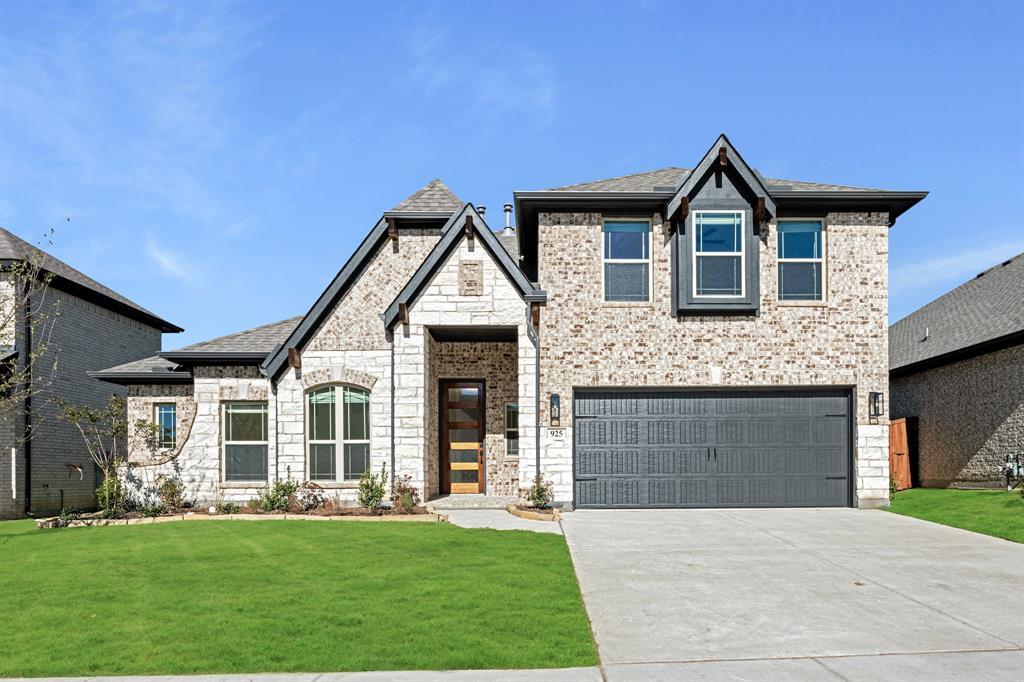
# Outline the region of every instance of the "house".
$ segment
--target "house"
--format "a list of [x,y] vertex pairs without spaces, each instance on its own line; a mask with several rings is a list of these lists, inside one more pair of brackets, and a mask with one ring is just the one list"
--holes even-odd
[[[0,353],[9,393],[0,412],[0,519],[57,513],[63,508],[92,509],[96,503],[97,473],[76,426],[57,419],[56,397],[79,405],[103,406],[115,390],[90,378],[87,373],[120,363],[148,357],[161,349],[161,333],[183,331],[178,327],[0,227],[0,265],[3,269],[0,291],[3,326],[0,330]],[[28,286],[26,296],[15,292],[15,280],[24,283],[27,272],[38,275],[40,284]]]
[[508,499],[521,493],[539,474],[553,483],[557,501],[581,507],[874,506],[888,503],[887,417],[869,410],[869,396],[887,390],[887,234],[895,219],[925,196],[924,192],[895,192],[763,178],[722,135],[692,169],[672,168],[541,191],[515,192],[516,246],[507,250],[511,228],[495,236],[480,210],[435,180],[384,214],[304,316],[95,373],[95,377],[127,386],[133,414],[153,419],[174,414],[174,436],[139,469],[148,476],[176,470],[197,500],[247,500],[269,482],[288,476],[317,482],[344,499],[355,499],[358,476],[368,468],[407,476],[429,497],[469,494]]
[[1000,472],[1007,456],[1024,455],[1024,254],[1020,254],[980,273],[979,275],[890,326],[890,418],[916,418],[918,480],[925,487],[970,486],[992,486],[1006,483]]

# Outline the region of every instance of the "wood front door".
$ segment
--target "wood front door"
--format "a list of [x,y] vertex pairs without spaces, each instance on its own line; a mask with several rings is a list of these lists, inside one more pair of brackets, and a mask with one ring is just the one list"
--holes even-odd
[[458,380],[441,380],[440,385],[440,406],[441,492],[445,494],[482,493],[485,489],[484,450],[485,418],[485,387],[483,381]]

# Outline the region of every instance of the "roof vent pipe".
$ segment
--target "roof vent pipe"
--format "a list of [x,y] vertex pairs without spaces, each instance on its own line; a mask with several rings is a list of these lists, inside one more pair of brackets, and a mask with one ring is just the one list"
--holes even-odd
[[478,214],[483,218],[486,212],[486,206],[482,205],[477,207]]
[[930,336],[930,331],[929,327],[926,326],[922,340],[923,341],[925,341],[929,340]]
[[511,226],[510,222],[511,218],[511,214],[514,206],[510,203],[506,203],[503,207],[505,215],[505,228],[510,228]]

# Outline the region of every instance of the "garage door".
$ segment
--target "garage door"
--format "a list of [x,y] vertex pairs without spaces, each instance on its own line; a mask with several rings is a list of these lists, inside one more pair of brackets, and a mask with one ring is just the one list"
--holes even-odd
[[578,507],[738,507],[849,506],[851,498],[850,394],[845,390],[755,391],[641,391],[576,391],[574,399],[574,454],[575,500]]

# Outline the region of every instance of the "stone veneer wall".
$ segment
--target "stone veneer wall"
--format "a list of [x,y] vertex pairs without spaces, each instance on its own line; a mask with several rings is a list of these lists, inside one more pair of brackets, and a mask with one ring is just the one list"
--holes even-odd
[[505,437],[505,405],[518,401],[517,358],[517,344],[513,342],[437,342],[427,334],[428,381],[426,388],[427,422],[428,426],[426,448],[427,470],[426,477],[427,489],[432,496],[438,494],[439,478],[439,379],[482,379],[485,383],[485,458],[486,494],[498,496],[517,496],[519,492],[519,455],[508,455]]
[[[534,454],[535,372],[535,348],[527,335],[527,307],[519,292],[476,239],[472,244],[462,237],[457,247],[409,308],[409,325],[398,324],[395,329],[395,368],[396,400],[401,410],[396,415],[396,452],[398,473],[411,475],[415,485],[429,492],[435,491],[437,486],[436,427],[436,386],[428,380],[431,360],[429,328],[433,326],[504,326],[516,328],[517,400],[520,406],[520,434],[519,481],[531,480]],[[461,295],[459,287],[459,266],[462,261],[481,262],[483,288],[481,295]],[[434,370],[442,371],[439,363]]]
[[956,483],[974,484],[1003,482],[999,471],[1007,456],[1024,452],[1024,344],[909,375],[895,378],[891,381],[890,417],[895,418],[918,417],[918,460],[921,485],[941,488]]
[[555,483],[558,500],[572,499],[572,397],[574,388],[627,386],[698,387],[712,385],[711,367],[720,367],[722,387],[844,385],[855,386],[857,499],[863,507],[888,503],[888,422],[870,426],[867,414],[868,391],[885,391],[888,385],[887,310],[888,215],[880,213],[832,213],[825,216],[827,289],[825,303],[785,303],[777,301],[776,226],[773,222],[759,244],[761,309],[759,316],[671,316],[671,266],[669,224],[658,214],[651,215],[652,299],[649,303],[605,303],[602,290],[602,213],[541,213],[539,217],[539,285],[549,293],[541,318],[541,424],[548,425],[547,396],[557,392],[562,398],[563,440],[551,440],[546,429],[542,429],[542,466],[544,475]]

